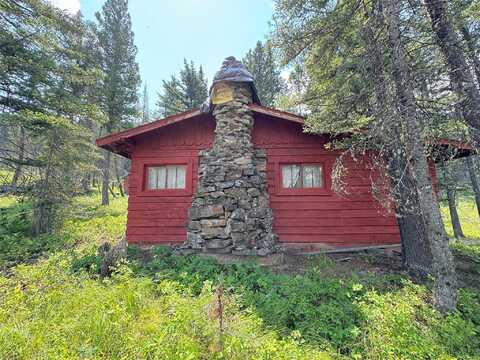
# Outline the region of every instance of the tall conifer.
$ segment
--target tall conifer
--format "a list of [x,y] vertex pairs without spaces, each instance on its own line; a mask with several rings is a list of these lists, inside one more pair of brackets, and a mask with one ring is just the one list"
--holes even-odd
[[273,106],[275,100],[279,94],[281,87],[281,83],[280,72],[274,58],[272,47],[270,41],[264,44],[260,41],[258,41],[255,47],[247,52],[243,60],[243,63],[252,74],[254,79],[259,98],[263,105],[268,106]]
[[[102,56],[102,66],[105,73],[103,88],[103,106],[108,118],[104,125],[105,133],[109,133],[129,127],[136,113],[136,106],[138,99],[137,91],[140,83],[139,69],[136,60],[137,49],[134,43],[134,34],[132,30],[131,18],[128,9],[128,0],[107,0],[103,6],[102,11],[96,14],[98,22],[100,45],[103,51]],[[103,166],[102,204],[106,206],[109,202],[109,194],[111,153],[105,150]]]
[[197,69],[193,61],[189,62],[184,58],[184,66],[178,77],[172,75],[170,80],[163,81],[163,91],[159,95],[157,102],[158,112],[161,116],[167,116],[192,109],[198,107],[204,102],[208,95],[207,80],[201,66]]

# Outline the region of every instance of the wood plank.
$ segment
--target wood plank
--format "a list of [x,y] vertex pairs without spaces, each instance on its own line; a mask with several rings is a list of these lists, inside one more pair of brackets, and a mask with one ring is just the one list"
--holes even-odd
[[376,234],[369,236],[363,234],[359,235],[311,235],[296,235],[284,234],[286,235],[279,236],[280,242],[321,243],[326,243],[352,245],[361,243],[366,244],[394,244],[400,241],[399,235],[393,234]]
[[129,224],[128,231],[127,235],[160,235],[164,236],[169,235],[186,235],[186,227],[168,227],[164,226],[160,227],[140,227],[134,226]]
[[358,226],[354,227],[342,226],[336,226],[326,227],[322,226],[310,227],[305,226],[297,227],[293,227],[277,226],[275,228],[275,232],[280,235],[283,234],[307,234],[313,235],[320,234],[324,235],[349,234],[355,235],[366,234],[368,235],[373,234],[398,234],[399,230],[397,226]]
[[360,210],[370,210],[379,208],[380,205],[374,202],[360,202],[346,201],[342,202],[338,201],[332,201],[304,202],[301,196],[292,196],[297,198],[297,202],[284,202],[272,201],[270,202],[271,206],[274,210],[347,210],[351,209]]

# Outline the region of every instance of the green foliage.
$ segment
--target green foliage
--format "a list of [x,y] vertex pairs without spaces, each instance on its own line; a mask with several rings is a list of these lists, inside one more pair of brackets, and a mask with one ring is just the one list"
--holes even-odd
[[[125,224],[126,199],[116,199],[107,207],[98,205],[99,195],[76,197],[65,215],[67,219],[54,236],[44,237],[56,245],[49,247],[38,243],[42,253],[68,249],[34,265],[23,265],[9,269],[9,277],[0,277],[0,324],[0,351],[0,358],[46,358],[61,355],[67,358],[201,358],[294,359],[329,358],[318,349],[340,356],[362,359],[474,359],[480,357],[480,296],[478,292],[460,290],[458,311],[448,316],[440,315],[431,304],[431,294],[426,287],[410,283],[401,276],[334,276],[339,265],[322,256],[310,259],[312,265],[305,274],[279,274],[251,262],[220,264],[210,257],[190,255],[176,256],[168,247],[154,247],[150,253],[131,245],[128,250],[128,263],[122,266],[111,279],[99,280],[98,273],[101,260],[96,254],[96,246],[104,241],[114,242],[122,234]],[[16,231],[22,236],[28,228],[28,214],[31,208],[27,203],[14,203],[8,198],[4,202],[8,215],[8,233]],[[220,284],[224,289],[225,318],[224,352],[218,350],[218,322],[212,315],[215,301],[211,290]],[[17,241],[9,254],[28,250],[25,244]],[[20,219],[22,208],[27,210],[27,219]]]
[[189,110],[200,106],[205,101],[208,96],[207,81],[202,66],[197,69],[193,61],[189,62],[184,58],[184,66],[178,78],[172,75],[170,80],[163,82],[163,92],[159,96],[156,104],[158,109],[157,110],[160,115],[165,117],[171,115]]
[[37,238],[33,239],[31,235],[31,225],[32,207],[30,202],[6,202],[2,201],[2,205],[6,203],[9,207],[0,207],[0,268],[11,266],[17,263],[27,262],[35,259],[47,252],[51,252],[64,246],[64,239],[57,235],[44,235]]
[[[480,240],[480,225],[479,216],[476,207],[475,201],[473,196],[463,195],[459,197],[457,205],[457,210],[461,221],[462,229],[466,238]],[[448,206],[446,202],[441,204],[441,211],[445,226],[447,232],[450,237],[453,237],[453,233]]]
[[[288,275],[276,274],[255,264],[236,263],[221,265],[212,259],[193,255],[185,256],[174,255],[168,248],[160,247],[154,248],[145,262],[145,252],[131,246],[129,252],[130,266],[134,273],[152,278],[157,282],[174,281],[194,295],[200,295],[205,282],[222,285],[237,297],[242,306],[254,310],[270,328],[275,328],[284,338],[297,333],[310,344],[358,358],[373,359],[395,358],[402,359],[451,358],[472,359],[480,355],[480,325],[477,311],[480,305],[479,293],[461,290],[458,311],[445,317],[436,311],[431,304],[430,292],[423,286],[415,285],[405,280],[376,277],[365,280],[328,278],[322,272],[322,267],[312,269],[304,275]],[[76,269],[84,268],[94,272],[98,271],[98,257],[92,256],[76,260]]]
[[134,36],[128,6],[128,0],[107,0],[102,7],[102,11],[95,14],[98,22],[98,28],[97,32],[101,49],[101,56],[100,65],[105,75],[103,82],[102,97],[101,102],[108,119],[104,126],[107,133],[128,127],[137,115],[137,104],[138,96],[137,91],[140,84],[139,68],[136,59],[137,49],[134,43]]
[[90,279],[83,274],[69,275],[67,271],[68,260],[62,255],[50,259],[35,266],[20,266],[15,269],[13,276],[0,278],[0,358],[34,359],[53,358],[125,359],[327,359],[328,355],[303,344],[293,337],[281,340],[273,331],[265,330],[260,319],[250,311],[240,309],[233,296],[223,296],[223,331],[220,335],[215,314],[215,299],[211,285],[207,282],[197,296],[192,296],[186,288],[175,282],[166,280],[156,283],[146,278],[134,278],[126,267],[120,267],[111,279],[100,281]]
[[18,263],[34,260],[43,255],[62,249],[75,247],[79,253],[92,251],[104,241],[114,242],[123,235],[126,222],[126,216],[127,198],[120,198],[114,199],[109,207],[103,207],[99,205],[99,195],[76,197],[71,205],[63,211],[62,218],[65,218],[57,228],[55,233],[32,238],[31,230],[32,212],[32,205],[30,201],[17,202],[14,197],[1,197],[0,208],[0,267],[8,267]]
[[0,151],[0,163],[29,179],[29,187],[23,182],[22,191],[31,198],[35,213],[32,224],[32,230],[36,235],[51,232],[58,217],[60,207],[67,202],[77,190],[83,173],[95,167],[96,151],[92,143],[92,125],[102,120],[103,115],[91,95],[97,87],[101,72],[95,65],[90,47],[92,35],[90,28],[80,16],[71,16],[52,6],[49,2],[37,0],[23,0],[12,2],[1,2],[0,34],[0,80],[8,90],[1,93],[0,136],[3,145]]
[[456,243],[454,243],[450,245],[452,249],[461,254],[472,259],[477,262],[480,263],[480,242],[472,243],[454,242]]
[[463,291],[460,298],[459,305],[460,311],[446,316],[440,315],[429,303],[429,295],[424,287],[407,283],[404,287],[396,291],[381,294],[370,290],[359,303],[360,308],[365,320],[362,336],[362,340],[353,351],[353,355],[362,359],[362,354],[369,354],[364,358],[373,359],[448,359],[452,358],[473,359],[480,356],[480,328],[470,313],[478,309],[479,304],[477,295]]
[[272,106],[279,95],[282,86],[279,69],[275,59],[271,42],[269,41],[263,44],[259,40],[255,47],[247,52],[242,61],[245,66],[253,76],[258,95],[262,104],[266,106]]

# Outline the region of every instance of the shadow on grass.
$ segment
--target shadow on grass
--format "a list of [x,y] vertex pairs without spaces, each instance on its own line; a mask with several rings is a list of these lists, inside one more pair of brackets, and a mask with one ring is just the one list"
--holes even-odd
[[6,207],[0,208],[0,268],[5,269],[20,263],[30,262],[35,260],[44,254],[57,250],[64,245],[64,240],[60,236],[49,234],[33,238],[31,235],[32,207],[29,202],[13,202]]

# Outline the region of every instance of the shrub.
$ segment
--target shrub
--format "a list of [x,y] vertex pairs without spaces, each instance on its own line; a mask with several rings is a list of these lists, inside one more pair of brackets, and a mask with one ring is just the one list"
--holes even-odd
[[251,311],[240,309],[234,296],[224,295],[224,329],[221,339],[215,310],[215,299],[211,285],[207,282],[197,296],[193,296],[187,288],[177,282],[165,280],[155,283],[150,278],[132,277],[128,268],[121,266],[111,279],[101,281],[93,280],[81,272],[73,276],[66,271],[69,263],[64,256],[56,256],[35,266],[19,266],[13,270],[14,274],[11,278],[0,277],[0,354],[0,358],[36,359],[53,358],[130,359],[329,359],[326,354],[303,344],[295,336],[281,340],[273,331],[265,330],[260,319]]
[[472,294],[463,292],[459,304],[459,311],[444,317],[429,304],[430,295],[425,287],[405,282],[405,286],[395,291],[381,294],[370,290],[358,303],[365,320],[362,329],[362,335],[352,354],[354,357],[369,359],[452,359],[452,357],[463,359],[473,359],[480,357],[480,328],[473,321],[472,312],[477,311],[480,303],[471,298]]

